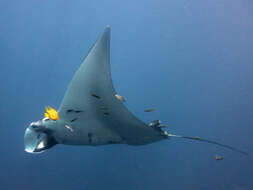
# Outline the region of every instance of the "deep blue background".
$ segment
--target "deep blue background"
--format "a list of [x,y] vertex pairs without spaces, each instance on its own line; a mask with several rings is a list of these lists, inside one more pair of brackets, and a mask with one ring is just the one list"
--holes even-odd
[[[146,122],[159,119],[168,124],[172,133],[196,136],[207,138],[238,147],[253,154],[253,84],[253,4],[251,0],[172,0],[129,0],[125,1],[115,0],[24,0],[0,0],[0,7],[0,130],[0,190],[35,190],[66,190],[99,189],[118,190],[145,189],[230,190],[253,190],[253,161],[242,155],[211,145],[176,139],[139,147],[133,147],[125,145],[114,145],[98,147],[76,147],[59,145],[44,153],[35,155],[24,152],[23,137],[25,129],[30,123],[43,117],[44,107],[48,105],[57,108],[60,104],[69,81],[92,45],[108,23],[112,27],[111,50],[111,66],[113,82],[117,91],[127,99],[127,107],[140,118]],[[156,107],[158,111],[144,114],[143,110],[148,107]],[[223,155],[225,160],[218,162],[214,159],[215,154]]]

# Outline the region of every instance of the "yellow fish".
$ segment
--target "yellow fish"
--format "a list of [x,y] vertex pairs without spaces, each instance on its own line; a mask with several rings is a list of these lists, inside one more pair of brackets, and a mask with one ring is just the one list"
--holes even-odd
[[51,107],[49,105],[48,107],[47,105],[46,110],[44,114],[44,116],[52,120],[59,120],[59,116],[57,111]]
[[217,155],[215,157],[216,160],[223,160],[224,158],[224,157]]

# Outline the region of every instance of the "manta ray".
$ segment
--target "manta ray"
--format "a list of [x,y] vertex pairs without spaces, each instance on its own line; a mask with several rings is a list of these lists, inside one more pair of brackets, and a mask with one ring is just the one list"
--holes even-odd
[[213,141],[208,140],[197,137],[191,137],[172,134],[162,129],[159,120],[147,124],[140,120],[129,111],[124,105],[124,101],[120,101],[119,96],[116,92],[113,86],[110,69],[110,28],[108,25],[102,34],[95,43],[82,63],[74,75],[69,85],[58,110],[57,111],[49,106],[46,108],[45,117],[38,121],[32,122],[26,130],[24,136],[25,151],[31,153],[40,153],[58,144],[71,145],[82,145],[95,146],[113,144],[126,144],[136,146],[145,145],[163,140],[168,140],[172,137],[188,139],[205,142],[221,146],[246,155],[247,153],[236,148]]

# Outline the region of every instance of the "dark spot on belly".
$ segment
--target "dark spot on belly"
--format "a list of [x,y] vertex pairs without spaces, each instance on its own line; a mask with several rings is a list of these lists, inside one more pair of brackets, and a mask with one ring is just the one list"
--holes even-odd
[[73,122],[77,120],[79,118],[75,118],[70,121],[71,122]]
[[101,97],[94,93],[91,94],[91,95],[96,98],[98,99],[102,98]]
[[75,112],[73,113],[80,113],[84,111],[80,110],[69,109],[67,110],[66,111],[67,115],[69,113]]

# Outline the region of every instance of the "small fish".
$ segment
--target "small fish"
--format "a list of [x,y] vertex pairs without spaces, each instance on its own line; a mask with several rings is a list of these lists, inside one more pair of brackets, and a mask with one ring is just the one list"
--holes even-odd
[[159,126],[161,122],[160,120],[155,120],[151,122],[150,121],[149,126],[153,128],[158,127],[159,127]]
[[217,161],[225,159],[224,158],[224,157],[217,155],[216,154],[215,158]]
[[91,94],[91,95],[96,98],[98,99],[102,98],[101,97],[94,93]]
[[124,102],[126,101],[124,97],[118,94],[115,94],[115,96],[119,101]]
[[75,111],[73,109],[69,109],[65,112],[69,113]]
[[199,140],[201,139],[199,138],[201,137],[197,136],[195,137],[194,138],[194,139]]
[[72,127],[68,125],[66,125],[64,126],[72,132],[74,131]]
[[145,112],[151,112],[155,111],[155,108],[148,108],[143,111]]
[[161,128],[168,128],[168,125],[166,124],[162,124],[158,126]]
[[104,115],[110,115],[110,113],[108,112],[104,112]]
[[84,112],[80,110],[76,110],[75,113],[77,113]]

